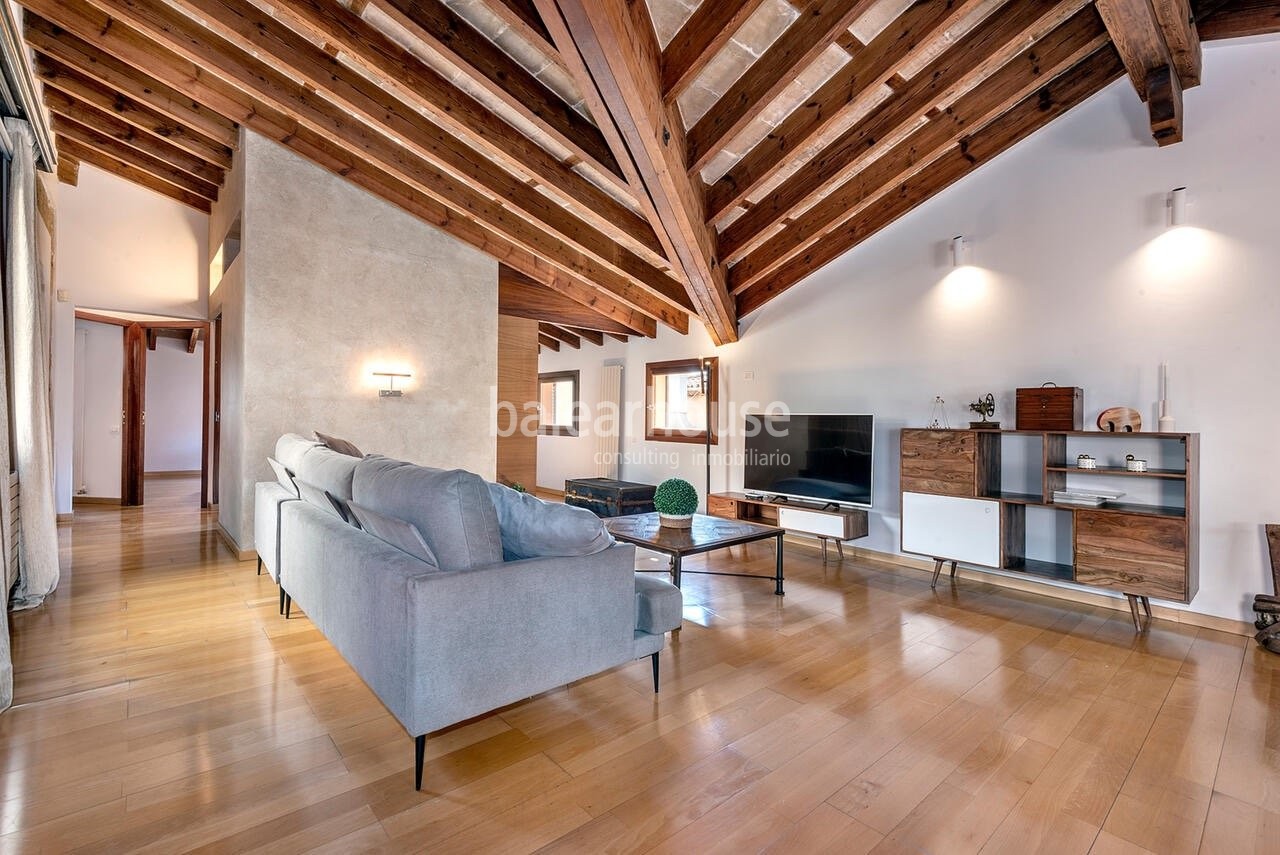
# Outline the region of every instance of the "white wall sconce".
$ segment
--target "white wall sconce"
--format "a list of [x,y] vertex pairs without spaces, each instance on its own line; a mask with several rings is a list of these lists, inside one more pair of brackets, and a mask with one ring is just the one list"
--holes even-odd
[[1173,189],[1169,194],[1167,202],[1169,213],[1169,226],[1175,228],[1187,225],[1187,209],[1188,201],[1187,190],[1185,186]]
[[396,397],[403,397],[403,390],[395,389],[395,384],[396,378],[402,378],[407,379],[412,377],[411,373],[397,372],[375,371],[371,374],[376,377],[385,378],[386,386],[378,390],[379,398]]
[[950,242],[953,267],[960,268],[967,266],[971,263],[971,250],[969,242],[961,235],[957,235]]

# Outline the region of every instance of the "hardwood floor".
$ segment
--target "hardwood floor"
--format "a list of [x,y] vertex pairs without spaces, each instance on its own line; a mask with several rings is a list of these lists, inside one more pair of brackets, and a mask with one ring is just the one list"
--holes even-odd
[[[411,740],[305,618],[280,619],[274,586],[249,563],[234,562],[197,506],[195,481],[151,482],[145,509],[78,508],[74,528],[65,528],[63,585],[41,610],[12,615],[17,705],[0,717],[0,851],[153,851],[708,852],[1153,853],[1280,851],[1280,658],[1258,650],[1249,639],[1157,620],[1149,636],[1134,636],[1128,615],[965,581],[930,592],[927,574],[848,560],[823,567],[815,551],[789,547],[787,597],[775,598],[769,581],[686,576],[686,629],[662,652],[663,691],[652,695],[647,660],[582,681],[430,737],[423,793],[413,792]],[[715,557],[772,572],[772,546],[759,544]]]

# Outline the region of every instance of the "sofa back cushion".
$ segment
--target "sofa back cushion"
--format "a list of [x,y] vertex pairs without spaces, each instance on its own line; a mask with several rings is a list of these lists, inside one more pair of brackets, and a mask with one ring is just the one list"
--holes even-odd
[[320,442],[293,433],[283,435],[277,440],[274,457],[293,475],[298,474],[302,458],[309,451],[320,446]]
[[605,550],[615,542],[598,516],[586,509],[563,504],[546,502],[532,495],[489,482],[487,488],[498,515],[504,559],[509,560],[544,557],[567,557],[593,554]]
[[303,479],[299,478],[295,482],[300,497],[303,501],[345,521],[350,521],[349,513],[345,504],[340,502],[324,489]]
[[330,450],[322,446],[316,446],[303,455],[298,468],[294,472],[295,478],[305,480],[329,493],[336,499],[344,503],[351,501],[354,472],[359,459]]
[[503,558],[501,537],[496,512],[483,479],[467,471],[431,469],[383,457],[369,457],[356,462],[352,497],[355,502],[380,514],[398,518],[414,525],[436,557],[438,566],[444,570],[465,570],[500,563]]

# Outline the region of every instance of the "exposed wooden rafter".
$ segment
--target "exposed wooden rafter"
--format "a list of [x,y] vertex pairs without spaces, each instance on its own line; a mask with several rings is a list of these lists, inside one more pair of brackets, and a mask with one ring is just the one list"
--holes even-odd
[[1271,34],[1280,32],[1280,0],[1233,0],[1220,6],[1197,20],[1197,32],[1203,41]]
[[565,329],[559,326],[547,323],[539,323],[538,328],[539,334],[548,336],[561,342],[574,349],[580,349],[581,345],[581,341],[580,337],[569,332]]
[[667,100],[673,100],[704,70],[706,66],[762,4],[764,0],[741,0],[741,2],[701,2],[662,52],[662,91]]
[[61,183],[65,183],[71,186],[77,186],[79,178],[79,170],[80,162],[75,158],[61,151],[58,161],[58,178]]
[[560,341],[554,337],[539,331],[538,337],[539,345],[558,352],[561,347]]
[[[1165,12],[1159,17],[1152,0],[1097,0],[1096,6],[1120,55],[1139,98],[1147,104],[1153,138],[1162,146],[1180,142],[1183,135],[1183,90],[1199,82],[1200,53],[1198,35],[1191,24],[1185,1],[1156,0]],[[1180,45],[1182,55],[1175,61],[1170,42]],[[1184,69],[1190,78],[1181,77],[1180,69]]]
[[636,332],[625,325],[596,312],[579,302],[568,298],[504,264],[500,264],[498,279],[498,310],[500,314],[559,324],[568,324],[581,328],[587,328],[626,336]]

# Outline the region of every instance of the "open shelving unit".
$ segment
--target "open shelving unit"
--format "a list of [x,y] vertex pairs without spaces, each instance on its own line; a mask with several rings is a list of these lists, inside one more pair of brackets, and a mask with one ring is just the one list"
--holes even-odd
[[[1010,431],[903,429],[901,439],[902,549],[935,559],[935,584],[943,563],[963,564],[1117,591],[1128,597],[1136,625],[1140,628],[1139,604],[1149,613],[1149,596],[1188,604],[1198,591],[1198,433],[1108,433],[1093,431]],[[1085,485],[1125,492],[1125,496],[1097,507],[1053,502],[1054,492]],[[1127,471],[1123,462],[1127,453],[1151,462],[1146,472]],[[1094,455],[1098,468],[1081,469],[1073,465],[1077,454]]]

